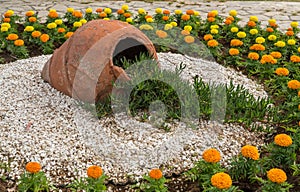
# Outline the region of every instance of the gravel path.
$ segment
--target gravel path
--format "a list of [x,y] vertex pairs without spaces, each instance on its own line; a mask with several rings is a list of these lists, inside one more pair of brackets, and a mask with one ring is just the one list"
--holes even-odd
[[[148,123],[138,121],[122,114],[117,114],[118,120],[109,117],[98,120],[89,112],[77,106],[73,99],[66,96],[57,91],[41,79],[40,73],[44,64],[52,55],[46,55],[18,61],[0,66],[0,119],[0,162],[10,162],[11,170],[9,176],[16,180],[24,170],[24,165],[29,161],[39,161],[47,175],[54,183],[64,184],[80,176],[85,176],[85,171],[88,166],[95,164],[102,166],[106,174],[115,182],[124,183],[131,179],[137,179],[154,167],[162,167],[166,175],[173,173],[179,173],[192,167],[194,162],[200,159],[203,151],[208,148],[214,147],[220,150],[223,157],[222,161],[225,165],[229,158],[238,153],[242,145],[248,144],[259,145],[263,144],[262,135],[250,132],[239,126],[230,124],[225,125],[210,121],[197,124],[197,129],[192,129],[183,122],[176,122],[171,125],[171,132],[166,132]],[[232,79],[236,83],[245,85],[254,95],[267,96],[262,87],[234,70],[224,68],[216,63],[190,58],[185,56],[167,53],[158,53],[159,58],[162,68],[172,70],[178,61],[182,61],[188,66],[181,75],[189,80],[192,75],[198,74],[208,81],[222,77],[225,83]],[[219,73],[215,74],[216,69]]]

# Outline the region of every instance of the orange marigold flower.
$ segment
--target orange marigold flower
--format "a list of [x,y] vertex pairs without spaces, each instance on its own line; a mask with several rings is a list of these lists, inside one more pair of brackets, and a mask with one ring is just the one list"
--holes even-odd
[[181,34],[187,36],[185,35],[190,35],[190,32],[186,30],[183,30],[182,29]]
[[162,20],[167,21],[169,20],[169,17],[168,16],[164,16],[163,15]]
[[19,38],[17,34],[10,34],[5,38],[8,40],[9,40],[13,41],[18,39]]
[[146,14],[145,19],[152,18],[152,16],[151,15],[147,15]]
[[216,17],[216,13],[214,12],[209,12],[207,15],[208,19],[210,17]]
[[107,15],[105,12],[101,12],[99,15],[100,18],[104,18],[108,16]]
[[34,15],[35,14],[34,11],[28,11],[24,14],[28,17],[30,17]]
[[300,87],[300,82],[297,80],[292,80],[288,82],[288,87],[291,89],[299,89]]
[[293,36],[294,34],[294,32],[292,31],[287,31],[286,34],[288,36]]
[[157,180],[162,178],[163,177],[162,173],[160,169],[153,169],[149,172],[149,176],[153,179],[156,179]]
[[263,55],[260,61],[262,64],[268,63],[273,64],[277,63],[277,62],[276,58],[275,60],[273,56],[269,55]]
[[278,59],[282,57],[282,54],[280,52],[274,51],[276,52],[271,52],[270,55],[271,55],[275,58]]
[[277,28],[279,26],[275,23],[270,23],[269,25],[272,27]]
[[300,62],[300,57],[296,55],[292,55],[290,58],[290,60],[291,62],[296,63]]
[[186,14],[189,15],[194,15],[194,10],[186,10]]
[[213,36],[210,34],[205,34],[207,35],[203,35],[205,36],[203,37],[205,41],[208,41],[213,39]]
[[157,30],[156,33],[156,35],[160,38],[166,38],[168,35],[166,32],[161,30]]
[[265,29],[267,30],[266,31],[271,33],[272,32],[274,31],[273,28],[269,27]]
[[50,38],[48,34],[43,34],[40,36],[40,40],[44,43],[46,43]]
[[237,39],[232,39],[230,43],[230,46],[242,46],[243,44],[243,42],[241,40]]
[[29,22],[33,23],[37,21],[37,18],[35,17],[29,17],[28,21],[29,19]]
[[83,16],[81,12],[77,10],[76,10],[74,11],[73,11],[72,15],[77,18],[82,18],[82,16]]
[[58,28],[57,31],[59,33],[64,33],[66,30],[63,28]]
[[41,36],[41,32],[39,31],[34,31],[31,33],[32,37],[36,38]]
[[230,188],[232,184],[232,180],[230,176],[230,175],[227,174],[223,172],[218,173],[214,174],[211,178],[211,184],[215,187],[219,189],[226,189]]
[[36,173],[40,171],[41,170],[41,166],[40,163],[36,162],[31,162],[27,163],[25,167],[26,171],[30,172],[31,173]]
[[126,12],[122,9],[119,9],[117,12],[117,14],[121,15],[125,13]]
[[235,56],[239,54],[239,50],[234,48],[230,48],[229,51],[229,53],[231,56]]
[[248,54],[248,58],[252,60],[258,60],[259,58],[259,54],[255,52],[251,52]]
[[241,152],[244,157],[249,158],[254,160],[258,160],[259,158],[259,153],[257,147],[249,145],[246,145],[242,147]]
[[213,39],[211,41],[210,39],[207,43],[208,46],[210,47],[214,47],[218,46],[218,41],[217,41]]
[[96,11],[98,13],[100,13],[104,10],[101,8],[97,8]]
[[189,43],[193,43],[195,40],[195,38],[189,35],[187,36],[185,36],[184,39],[185,42],[191,44]]
[[3,19],[4,24],[5,23],[8,23],[12,20],[10,18],[6,17],[4,18]]
[[250,50],[263,51],[265,50],[265,46],[264,46],[260,44],[252,44],[254,45],[250,46]]
[[219,151],[215,149],[211,148],[213,149],[208,149],[203,152],[202,157],[206,162],[211,163],[216,163],[220,161],[221,160],[221,156]]
[[73,34],[73,32],[67,32],[64,37],[66,38],[70,38]]
[[24,45],[24,41],[20,39],[18,39],[14,41],[14,45],[17,46],[23,46]]
[[274,183],[278,183],[279,184],[283,183],[287,180],[287,176],[285,172],[283,170],[276,168],[274,168],[270,170],[267,173],[267,175],[268,179]]
[[229,25],[233,22],[230,20],[226,19],[224,23],[227,25]]
[[125,18],[127,18],[131,17],[131,14],[127,12],[128,13],[125,13],[123,14]]
[[234,17],[233,16],[229,16],[225,19],[227,20],[234,21]]
[[170,13],[170,11],[169,10],[165,10],[164,9],[163,14],[169,15]]
[[277,68],[275,71],[275,73],[279,76],[288,76],[289,74],[289,70],[286,68]]
[[275,136],[274,140],[275,144],[283,147],[287,147],[291,145],[292,145],[293,142],[291,137],[289,135],[285,134],[279,134]]
[[247,26],[251,27],[255,27],[256,25],[257,24],[253,21],[248,21],[247,24]]
[[[298,91],[298,97],[300,97],[300,91]],[[300,122],[300,121],[299,120],[299,122]]]
[[208,17],[207,20],[209,22],[214,22],[215,20],[215,18],[213,17]]
[[91,166],[87,169],[87,173],[88,177],[95,179],[97,179],[102,176],[103,172],[103,169],[102,171],[101,167],[94,165],[92,166]]
[[51,18],[58,18],[58,13],[53,11],[54,12],[49,12],[48,16]]
[[181,17],[182,20],[186,21],[190,19],[190,15],[185,14],[184,13]]

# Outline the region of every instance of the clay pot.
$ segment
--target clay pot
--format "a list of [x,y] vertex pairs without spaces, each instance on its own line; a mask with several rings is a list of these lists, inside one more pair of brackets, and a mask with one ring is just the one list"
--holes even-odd
[[156,51],[151,41],[139,30],[133,26],[127,23],[115,20],[108,21],[104,20],[93,20],[80,27],[61,47],[54,51],[53,56],[48,60],[43,69],[42,74],[42,78],[51,84],[51,86],[67,95],[85,102],[95,102],[103,99],[111,93],[113,87],[112,83],[119,77],[125,80],[129,80],[125,71],[120,67],[114,65],[113,58],[118,58],[125,55],[127,58],[134,57],[141,52],[147,52],[157,59]]

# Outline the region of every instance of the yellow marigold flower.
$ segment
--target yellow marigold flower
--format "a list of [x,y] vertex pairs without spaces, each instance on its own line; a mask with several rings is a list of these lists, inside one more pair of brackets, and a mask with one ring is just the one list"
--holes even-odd
[[250,16],[249,20],[251,21],[258,22],[258,17],[256,16]]
[[298,22],[292,22],[291,21],[290,26],[294,28],[298,27]]
[[77,28],[82,26],[82,23],[80,22],[75,22],[72,24],[74,25],[72,26]]
[[34,15],[36,13],[32,10],[28,11],[24,14],[28,17],[30,17]]
[[87,20],[86,19],[82,19],[79,21],[83,24],[87,23]]
[[39,172],[41,170],[41,166],[40,163],[36,162],[31,162],[27,163],[25,167],[26,171],[27,171],[34,174],[35,173]]
[[295,55],[293,55],[290,57],[290,61],[294,63],[296,63],[300,62],[300,57]]
[[195,40],[195,38],[189,35],[184,37],[184,41],[189,44],[194,42]]
[[219,25],[212,25],[211,24],[210,29],[219,29]]
[[110,18],[103,18],[103,20],[110,20]]
[[238,46],[242,46],[243,44],[243,42],[241,40],[237,39],[232,39],[230,43],[230,46],[236,46],[234,47]]
[[146,13],[145,9],[141,8],[139,8],[138,11],[138,13],[142,15],[142,14],[146,14]]
[[50,38],[51,37],[47,34],[43,34],[40,36],[40,40],[44,43],[46,43]]
[[211,29],[210,33],[213,34],[218,34],[219,30],[218,32],[218,29]]
[[36,38],[41,36],[41,32],[39,31],[34,31],[31,33],[32,37]]
[[211,13],[213,13],[216,17],[218,15],[218,11],[216,10],[212,10]]
[[227,174],[223,172],[218,173],[214,174],[211,178],[211,184],[215,187],[219,189],[228,189],[230,188],[232,184],[232,180],[230,176],[230,175]]
[[236,10],[230,10],[229,13],[229,15],[235,17],[233,16],[237,16],[237,14],[238,14]]
[[156,33],[156,35],[160,38],[166,38],[168,35],[166,32],[161,30],[157,30]]
[[103,172],[103,169],[102,171],[101,167],[94,165],[92,166],[91,166],[87,169],[87,173],[88,177],[95,179],[97,179],[102,176]]
[[70,38],[73,34],[73,32],[67,32],[64,37],[66,38]]
[[293,39],[289,39],[287,42],[288,45],[295,45],[296,43],[297,42]]
[[18,39],[19,38],[17,34],[10,34],[5,38],[8,40],[9,40],[13,41]]
[[183,14],[182,13],[182,11],[180,10],[176,10],[173,12],[177,15]]
[[50,9],[49,12],[51,13],[52,12],[56,12],[56,9]]
[[246,145],[242,147],[241,152],[244,157],[249,158],[254,160],[258,160],[259,158],[259,153],[257,147],[249,145]]
[[7,32],[9,29],[6,27],[1,27],[1,32]]
[[203,35],[205,36],[203,37],[205,41],[212,40],[213,38],[214,37],[210,34],[205,34],[207,35]]
[[271,52],[270,55],[271,55],[276,59],[278,59],[282,57],[282,54],[281,53],[276,51],[277,52]]
[[211,47],[217,47],[219,43],[217,43],[219,42],[213,39],[211,41],[210,39],[207,43],[208,46]]
[[52,22],[52,23],[47,24],[47,28],[49,29],[53,29],[57,27],[57,24]]
[[4,13],[4,17],[11,17],[14,13],[14,11],[12,10],[7,10],[5,14]]
[[255,52],[251,52],[248,54],[248,58],[252,60],[258,60],[259,58],[259,54]]
[[174,27],[178,26],[177,25],[177,23],[175,22],[170,22],[170,24]]
[[[213,149],[208,149],[203,152],[202,157],[206,162],[212,163],[216,163],[220,161],[221,160],[221,156],[219,151],[215,149],[211,148]],[[214,40],[209,40],[212,41]]]
[[87,8],[85,11],[85,13],[89,14],[93,12],[92,8]]
[[263,51],[265,50],[265,46],[264,46],[260,44],[252,44],[254,45],[250,46],[250,50]]
[[59,19],[57,19],[53,22],[55,22],[55,24],[60,25],[63,23],[63,20]]
[[232,27],[230,30],[231,32],[236,33],[240,30],[236,27]]
[[258,30],[256,29],[252,29],[249,31],[251,35],[255,35],[258,34]]
[[238,55],[239,54],[239,50],[234,48],[230,48],[229,50],[229,54],[232,56]]
[[106,14],[111,14],[112,12],[113,11],[109,8],[105,8],[104,11]]
[[270,25],[277,23],[276,22],[276,20],[274,19],[269,19],[268,21]]
[[34,29],[34,27],[32,26],[26,26],[24,30],[24,31],[28,32],[32,32]]
[[285,47],[286,43],[283,41],[277,41],[274,45],[278,47]]
[[272,169],[268,171],[267,170],[267,175],[268,179],[274,183],[278,183],[279,184],[283,183],[287,180],[287,176],[285,172],[283,170],[276,168],[274,168]]
[[173,28],[174,27],[170,24],[165,24],[164,29],[165,30],[169,30]]
[[160,169],[153,169],[149,172],[149,176],[153,179],[157,180],[162,178],[163,176],[163,175]]
[[126,18],[126,22],[128,23],[132,23],[133,21],[133,19],[131,18]]
[[12,27],[11,26],[9,23],[2,23],[1,25],[1,29],[3,27],[7,27],[8,29]]
[[153,30],[153,27],[147,24],[142,24],[144,25],[140,25],[139,29],[142,30]]
[[288,82],[288,87],[291,89],[299,89],[300,87],[300,82],[297,80],[292,80]]
[[200,12],[196,11],[194,11],[194,16],[199,16],[200,14]]
[[67,8],[67,12],[69,13],[73,13],[74,11],[74,9],[72,8]]
[[265,39],[262,37],[257,37],[255,41],[257,42],[255,43],[261,44],[265,42]]
[[150,23],[154,22],[153,18],[148,18],[147,17],[146,22]]
[[291,145],[292,145],[293,142],[291,137],[289,135],[285,134],[279,134],[275,136],[274,140],[275,144],[276,144],[283,147],[287,147]]
[[184,26],[184,30],[189,31],[189,32],[192,31],[192,27],[193,26],[188,25]]
[[286,68],[277,68],[275,71],[275,73],[279,76],[288,76],[289,74],[289,70]]
[[269,35],[268,38],[268,40],[273,41],[274,41],[278,38],[274,35]]
[[300,54],[300,47],[297,49]]
[[156,8],[155,11],[155,13],[160,14],[164,11],[160,8]]
[[123,4],[121,7],[121,10],[122,8],[125,12],[126,11],[130,8],[129,7],[127,4]]
[[237,37],[241,38],[245,38],[246,37],[246,33],[244,32],[238,32],[237,35]]
[[23,46],[24,45],[24,41],[20,39],[16,40],[14,42],[15,47],[16,46]]

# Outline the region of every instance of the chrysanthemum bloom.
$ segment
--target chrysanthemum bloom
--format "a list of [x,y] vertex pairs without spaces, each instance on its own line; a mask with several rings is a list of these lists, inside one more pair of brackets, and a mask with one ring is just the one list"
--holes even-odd
[[276,51],[272,52],[269,54],[271,55],[276,59],[278,59],[282,57],[282,54],[280,52]]
[[205,34],[207,35],[203,35],[205,36],[203,37],[205,41],[208,41],[213,39],[213,36],[210,34]]
[[72,15],[77,18],[82,18],[83,16],[81,12],[77,10],[73,11]]
[[288,82],[288,88],[293,89],[299,89],[300,87],[300,82],[297,80],[292,80]]
[[208,17],[207,20],[209,22],[214,22],[215,20],[215,18],[213,17]]
[[153,30],[153,27],[152,26],[147,24],[142,24],[144,25],[140,25],[139,29],[142,30]]
[[29,22],[33,23],[37,21],[36,17],[32,17],[28,18]]
[[244,45],[243,44],[243,42],[241,40],[237,39],[232,39],[230,42],[230,46],[234,46],[235,47]]
[[162,18],[162,20],[167,21],[169,20],[169,16],[164,15]]
[[218,29],[211,29],[210,33],[213,34],[218,34],[219,33]]
[[210,39],[207,43],[208,46],[211,47],[217,47],[218,45],[218,41],[217,41],[213,39],[211,41]]
[[229,15],[235,17],[233,16],[237,16],[237,14],[238,14],[236,10],[230,10],[229,13]]
[[262,64],[270,63],[271,64],[276,64],[277,62],[276,58],[275,60],[273,56],[269,55],[263,55],[260,61]]
[[202,157],[206,162],[211,163],[216,163],[220,161],[221,160],[221,156],[219,151],[215,149],[211,148],[213,149],[208,149],[203,152]]
[[236,27],[232,27],[230,30],[231,32],[236,33],[240,30]]
[[176,10],[173,12],[177,15],[183,14],[182,13],[182,11],[180,10]]
[[122,9],[126,11],[130,8],[129,7],[127,4],[123,4],[121,7],[121,9]]
[[155,11],[155,13],[160,14],[163,12],[162,8],[156,8]]
[[253,21],[248,21],[247,24],[247,26],[251,27],[255,27],[256,25],[257,24]]
[[250,46],[250,50],[263,51],[265,50],[265,46],[264,46],[260,44],[252,44],[254,45]]
[[239,54],[239,50],[234,48],[230,48],[229,51],[229,53],[231,56],[235,56]]
[[286,34],[288,36],[293,36],[294,34],[294,32],[292,31],[287,31]]
[[194,15],[194,10],[186,10],[186,14],[189,15]]
[[70,38],[73,34],[73,32],[68,32],[63,36],[66,38]]
[[262,37],[257,37],[255,40],[256,43],[261,44],[265,42],[265,39]]
[[291,137],[289,135],[285,134],[279,134],[275,136],[274,140],[275,144],[283,147],[287,147],[291,145],[292,145],[293,142]]
[[290,26],[294,28],[298,27],[298,22],[292,22],[291,21]]
[[157,30],[156,33],[156,35],[160,38],[166,38],[168,35],[166,32],[161,30]]
[[23,46],[24,45],[24,41],[20,39],[16,40],[14,42],[15,47],[16,46]]
[[170,23],[173,27],[177,27],[175,26],[179,25],[175,22],[170,22]]
[[268,40],[273,41],[274,41],[278,38],[274,35],[269,35],[268,38]]
[[252,35],[254,35],[258,34],[258,30],[256,29],[252,29],[248,32]]
[[181,19],[184,21],[186,21],[190,19],[190,15],[184,14],[181,16]]
[[11,20],[11,19],[6,17],[4,18],[3,19],[4,24],[5,23],[9,23]]
[[238,32],[237,35],[237,37],[241,38],[245,38],[246,37],[246,33],[244,32]]
[[163,176],[163,175],[160,169],[153,169],[149,172],[149,176],[153,179],[156,179],[157,180],[162,178]]
[[93,12],[92,8],[87,8],[85,11],[85,13],[89,14]]
[[259,54],[255,52],[251,52],[248,54],[248,58],[252,60],[258,60],[259,58]]
[[50,18],[58,18],[58,13],[53,11],[54,12],[49,12],[48,15]]
[[8,40],[9,40],[13,41],[18,39],[19,38],[17,34],[10,34],[5,38]]
[[295,45],[296,43],[297,42],[293,39],[289,39],[287,42],[288,45]]
[[105,8],[104,11],[106,14],[111,14],[112,12],[113,11],[109,8]]
[[32,37],[36,38],[41,36],[41,32],[39,31],[34,31],[31,33]]
[[54,22],[55,24],[60,25],[64,22],[63,21],[62,19],[56,19]]
[[141,8],[138,9],[138,14],[142,15],[145,14],[146,14],[146,13],[145,9]]
[[32,32],[34,29],[34,27],[32,26],[26,26],[24,30],[24,31],[28,32]]
[[246,145],[242,147],[241,152],[244,157],[249,158],[254,160],[258,160],[259,158],[259,153],[257,147],[249,145]]
[[47,25],[48,30],[49,29],[53,29],[57,27],[57,24],[53,22],[48,24]]
[[9,10],[5,12],[4,17],[11,17],[14,13],[14,11],[13,10]]
[[50,38],[48,34],[43,34],[40,36],[40,40],[44,43],[46,43]]
[[67,12],[69,13],[73,13],[74,11],[74,9],[69,7],[68,9],[67,7]]
[[103,9],[102,8],[98,8],[97,7],[96,12],[99,13],[103,12]]
[[82,26],[82,23],[80,22],[75,22],[72,24],[74,25],[72,26],[77,28]]
[[40,163],[36,162],[31,162],[27,163],[25,167],[26,171],[30,172],[31,173],[36,173],[40,171],[41,170],[41,166]]
[[28,17],[30,17],[34,15],[36,13],[34,11],[30,10],[31,11],[28,11],[24,14]]
[[251,21],[258,22],[258,17],[256,16],[250,16],[249,20]]
[[185,42],[191,44],[189,43],[193,43],[195,41],[194,37],[193,37],[189,35],[187,36],[185,36],[184,39]]
[[193,26],[187,25],[185,27],[184,25],[184,30],[189,31],[189,32],[192,31],[193,28],[191,27]]
[[57,32],[60,33],[64,33],[66,30],[63,28],[58,28]]
[[296,63],[300,62],[300,57],[296,55],[292,55],[290,58],[290,60],[291,62]]
[[272,169],[268,171],[267,170],[267,175],[268,179],[274,183],[278,183],[279,184],[283,183],[287,180],[287,176],[285,172],[283,170],[276,168],[274,168]]
[[99,15],[100,18],[104,18],[108,16],[107,15],[105,12],[101,12]]
[[266,31],[270,33],[274,32],[273,28],[269,27],[265,29],[267,30]]
[[289,74],[289,70],[286,68],[277,68],[275,71],[275,73],[279,76],[288,76]]
[[218,173],[214,174],[211,178],[211,184],[215,187],[219,189],[228,189],[230,188],[232,184],[232,180],[230,176],[230,175],[227,174],[223,172]]
[[164,29],[165,30],[167,31],[168,30],[172,29],[174,27],[170,24],[165,24]]
[[227,19],[223,22],[227,25],[229,25],[233,22],[231,20]]
[[91,166],[87,169],[87,173],[88,177],[95,179],[97,179],[102,176],[103,172],[103,169],[102,171],[101,167],[94,165],[92,166]]

